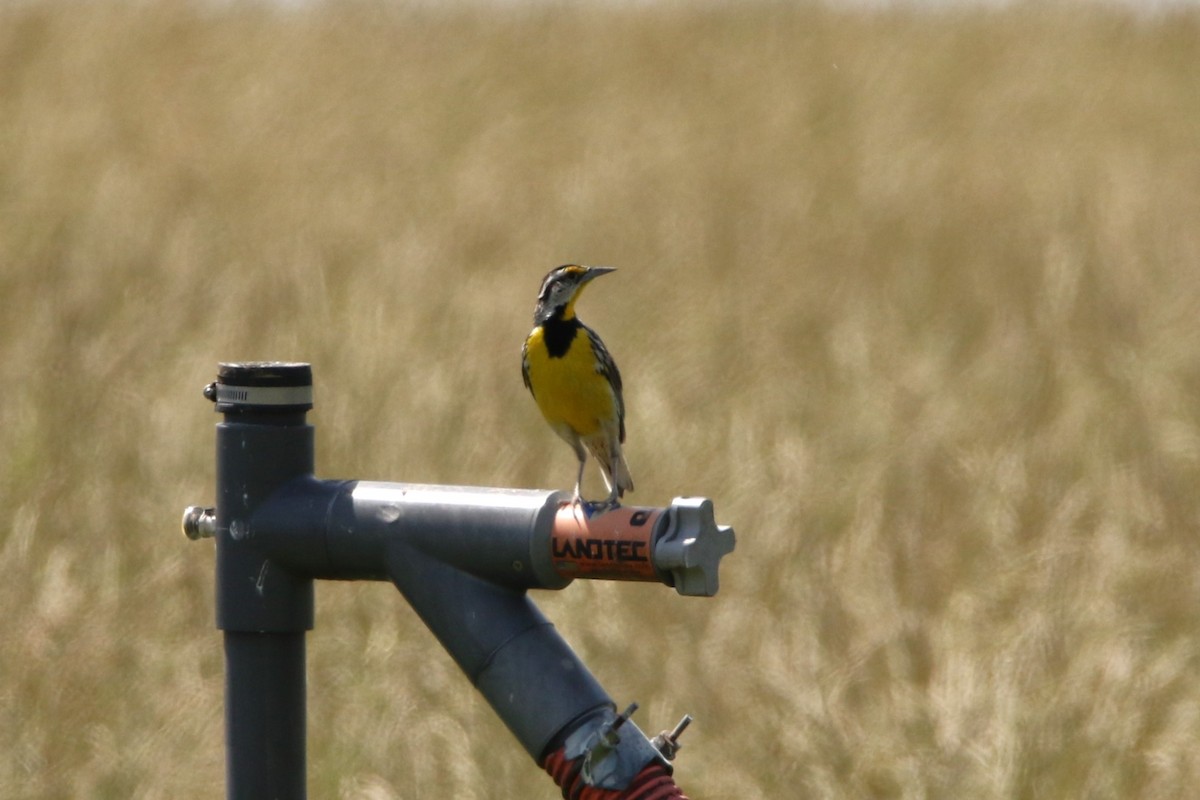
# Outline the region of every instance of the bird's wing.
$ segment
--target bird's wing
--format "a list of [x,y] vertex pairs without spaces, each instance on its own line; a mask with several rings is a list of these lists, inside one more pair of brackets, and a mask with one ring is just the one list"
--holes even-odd
[[625,440],[625,409],[622,390],[623,389],[621,376],[616,364],[606,347],[598,335],[587,326],[583,326],[587,333],[593,354],[596,360],[596,369],[598,373],[605,377],[612,388],[615,398],[619,421],[619,439],[622,444]]
[[528,339],[522,344],[522,361],[521,366],[523,382],[527,389],[533,394],[533,390],[530,379],[529,370],[528,347]]

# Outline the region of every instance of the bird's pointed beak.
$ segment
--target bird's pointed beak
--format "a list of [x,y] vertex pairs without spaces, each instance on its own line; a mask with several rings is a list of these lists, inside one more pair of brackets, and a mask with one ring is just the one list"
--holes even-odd
[[592,267],[588,267],[586,275],[584,277],[584,282],[589,282],[594,279],[603,275],[616,271],[617,268],[597,266]]

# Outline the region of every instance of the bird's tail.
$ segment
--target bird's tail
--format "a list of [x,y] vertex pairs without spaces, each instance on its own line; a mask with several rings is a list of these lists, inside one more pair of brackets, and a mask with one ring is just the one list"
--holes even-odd
[[626,491],[632,492],[634,488],[633,480],[623,454],[619,441],[615,437],[611,439],[589,443],[589,448],[602,469],[606,482],[618,498],[622,497]]

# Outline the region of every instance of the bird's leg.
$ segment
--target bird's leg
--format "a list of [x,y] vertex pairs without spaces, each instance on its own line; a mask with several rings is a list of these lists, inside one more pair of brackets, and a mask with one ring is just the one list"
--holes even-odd
[[620,507],[620,500],[616,489],[614,488],[604,501],[598,502],[592,504],[592,511],[597,511],[604,512],[616,509]]
[[603,513],[620,507],[619,494],[619,489],[615,479],[610,477],[607,471],[602,466],[601,473],[606,486],[609,490],[609,494],[604,501],[595,502],[591,504],[592,513],[597,512]]
[[579,466],[576,483],[574,489],[573,504],[581,510],[585,519],[591,516],[591,505],[583,499],[581,492],[582,483],[584,476],[586,461],[586,452],[580,444],[575,444],[576,452],[579,462]]
[[579,459],[579,466],[576,483],[574,489],[574,495],[573,499],[575,503],[581,503],[582,501],[581,488],[584,475],[586,460],[586,456],[581,456]]

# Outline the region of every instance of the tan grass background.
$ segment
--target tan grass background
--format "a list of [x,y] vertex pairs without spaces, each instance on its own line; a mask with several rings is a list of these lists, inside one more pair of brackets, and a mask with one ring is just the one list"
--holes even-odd
[[[618,701],[640,700],[639,723],[653,732],[693,712],[677,776],[692,798],[1190,798],[1200,781],[1200,15],[1137,16],[1090,3],[941,12],[837,10],[813,5],[485,6],[438,10],[372,0],[302,5],[10,2],[0,6],[0,651],[0,796],[7,798],[209,798],[222,796],[221,647],[212,622],[212,549],[178,534],[182,507],[212,501],[213,411],[199,393],[222,359],[297,359],[315,364],[319,474],[328,477],[567,488],[573,457],[542,423],[518,376],[517,355],[543,271],[570,260],[619,266],[579,306],[616,355],[626,379],[635,502],[660,505],[676,494],[707,494],[740,537],[716,600],[681,599],[663,587],[582,583],[536,598]],[[319,586],[317,628],[310,636],[310,794],[315,798],[550,798],[556,794],[388,585]]]

